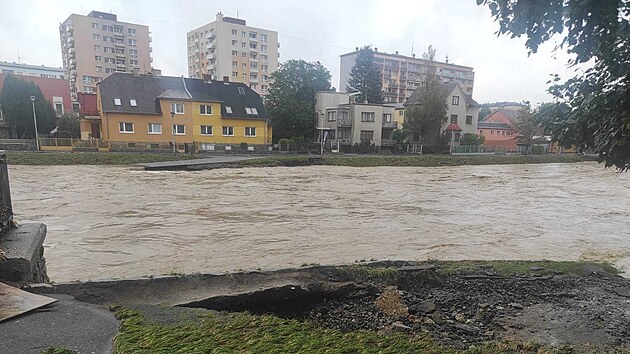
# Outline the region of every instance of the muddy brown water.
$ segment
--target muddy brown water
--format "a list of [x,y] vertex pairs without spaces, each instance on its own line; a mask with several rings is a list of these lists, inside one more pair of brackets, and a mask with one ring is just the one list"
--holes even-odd
[[569,164],[470,166],[427,168],[401,167],[358,168],[329,166],[226,169],[190,172],[150,172],[131,167],[85,166],[9,166],[14,209],[19,222],[44,222],[49,228],[45,251],[50,279],[57,282],[189,273],[218,273],[226,271],[299,267],[304,264],[343,264],[361,260],[405,259],[410,260],[511,259],[604,260],[630,270],[630,173],[620,174],[595,163]]

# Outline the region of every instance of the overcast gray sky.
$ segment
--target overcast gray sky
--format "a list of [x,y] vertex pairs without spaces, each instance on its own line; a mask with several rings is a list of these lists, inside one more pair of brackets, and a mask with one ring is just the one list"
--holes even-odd
[[92,10],[116,13],[120,21],[130,22],[148,25],[152,33],[154,65],[166,75],[186,75],[186,32],[214,20],[217,12],[221,11],[225,15],[245,19],[249,25],[279,31],[281,62],[290,59],[303,59],[309,61],[319,61],[332,73],[332,85],[339,88],[339,56],[361,45],[369,44],[383,51],[410,55],[413,42],[415,54],[420,55],[430,43],[437,49],[437,60],[444,61],[446,54],[453,63],[473,67],[475,72],[474,98],[480,102],[529,100],[533,103],[551,100],[546,91],[549,74],[558,73],[567,78],[574,72],[565,65],[568,58],[565,52],[553,53],[553,42],[544,46],[537,53],[528,57],[523,40],[495,36],[498,24],[493,22],[488,9],[477,5],[475,0],[368,1],[364,0],[308,1],[257,1],[253,0],[229,1],[192,0],[188,1],[141,0],[77,1],[45,0],[4,1],[0,15],[0,61],[17,62],[18,50],[22,63],[62,67],[58,27],[71,13],[86,15]]

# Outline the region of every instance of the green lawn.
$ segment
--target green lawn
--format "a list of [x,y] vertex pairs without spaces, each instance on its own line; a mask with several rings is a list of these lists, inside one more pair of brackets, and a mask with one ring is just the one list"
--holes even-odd
[[76,152],[19,152],[7,151],[8,165],[131,165],[143,163],[178,160],[195,158],[189,155],[160,153],[110,153],[100,152],[96,153]]

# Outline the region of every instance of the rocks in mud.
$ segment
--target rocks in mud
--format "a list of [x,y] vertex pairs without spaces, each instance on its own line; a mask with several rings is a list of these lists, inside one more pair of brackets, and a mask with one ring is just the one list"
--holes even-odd
[[411,330],[411,327],[408,326],[399,321],[396,321],[392,323],[391,328],[394,331],[401,332],[405,332]]
[[519,303],[513,302],[514,303],[509,303],[508,305],[513,308],[518,310],[522,310],[523,309],[523,305]]
[[400,291],[395,287],[387,287],[383,292],[376,300],[375,304],[377,308],[385,314],[392,317],[398,318],[406,316],[409,314],[409,310],[406,305],[403,299]]
[[430,314],[436,311],[436,307],[434,303],[426,301],[424,301],[420,302],[414,303],[409,306],[409,310],[410,312],[415,314],[422,315]]
[[457,313],[454,317],[457,322],[464,323],[466,322],[466,320],[465,316],[461,313]]
[[443,325],[445,322],[444,316],[443,316],[441,312],[437,311],[431,314],[431,318],[435,324],[439,325]]

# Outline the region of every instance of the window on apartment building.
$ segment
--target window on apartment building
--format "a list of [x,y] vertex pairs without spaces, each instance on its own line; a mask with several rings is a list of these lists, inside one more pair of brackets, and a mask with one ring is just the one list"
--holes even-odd
[[98,40],[100,40],[100,34],[93,34],[93,39]]
[[386,114],[383,114],[383,121],[387,123],[391,123],[392,121],[392,115],[388,113],[384,113]]
[[129,122],[119,122],[119,132],[122,133],[133,133],[134,131],[134,124]]
[[461,137],[461,133],[460,132],[456,132],[454,136],[455,140],[455,142],[459,142]]
[[255,137],[256,135],[256,128],[254,127],[245,127],[245,136],[250,137]]
[[210,105],[200,105],[200,114],[203,115],[212,115],[212,106]]
[[130,49],[129,52],[129,56],[132,57],[138,57],[138,51],[135,49]]
[[347,120],[349,115],[349,112],[346,110],[340,110],[338,113],[338,118],[340,121]]
[[372,141],[373,139],[374,133],[373,131],[361,130],[360,133],[360,140],[363,141],[367,140],[368,141]]
[[250,74],[250,80],[256,80],[258,79],[258,75],[256,74]]
[[250,115],[258,115],[257,108],[251,107],[246,107],[245,109],[247,114]]
[[236,77],[234,78],[238,77],[238,72],[232,72],[232,77]]
[[375,113],[373,112],[361,112],[361,121],[364,122],[374,122],[375,120]]
[[247,73],[243,73],[242,75],[242,79],[247,79]]
[[105,73],[113,73],[117,71],[113,68],[105,68]]
[[118,44],[124,44],[124,39],[122,38],[115,38],[115,43]]
[[242,48],[246,48],[246,43],[245,42],[241,42],[241,44]]
[[130,59],[129,63],[133,66],[137,66],[135,67],[139,66],[139,61],[137,60]]
[[268,37],[266,34],[261,34],[261,41],[266,42]]
[[268,81],[268,75],[262,75],[262,80],[264,81]]
[[57,115],[62,115],[63,113],[63,104],[61,103],[55,103],[55,111]]
[[181,125],[175,124],[173,126],[173,131],[175,135],[185,135],[185,125]]
[[336,111],[328,111],[327,114],[327,121],[329,122],[336,121]]
[[94,45],[94,51],[101,51],[101,46],[99,45]]
[[459,96],[453,96],[452,99],[452,105],[459,105]]
[[201,135],[213,135],[213,126],[209,125],[201,125]]
[[222,129],[222,135],[225,136],[234,136],[234,127],[228,126],[223,126]]
[[232,65],[233,67],[237,67],[238,66],[238,62],[236,61],[232,61]]
[[250,53],[250,59],[256,60],[257,58],[257,54],[255,53]]
[[245,91],[243,87],[238,87],[238,89],[239,95],[244,96],[245,96]]
[[238,42],[237,40],[233,40],[231,41],[233,46],[235,46],[239,43]]
[[92,28],[94,29],[98,29],[100,27],[98,23],[92,23]]
[[237,56],[238,55],[238,51],[232,51],[232,56]]
[[490,134],[491,132],[491,135],[494,135],[494,131],[491,130]]
[[124,65],[126,63],[125,59],[116,59],[116,64],[119,64]]
[[170,106],[171,106],[171,112],[173,112],[176,114],[184,114],[184,107],[183,103],[176,103],[172,102]]
[[243,52],[241,55],[242,58],[247,58],[247,53]]
[[114,32],[117,33],[123,33],[123,27],[118,26],[114,26]]
[[148,123],[148,133],[151,134],[162,134],[162,125],[159,123]]
[[252,39],[256,39],[257,37],[257,33],[255,32],[250,32],[250,38]]
[[114,42],[114,38],[110,36],[103,36],[103,41],[106,42],[112,43]]
[[137,46],[137,40],[135,39],[130,39],[128,40],[129,46],[135,46],[133,47]]
[[102,25],[102,30],[105,31],[113,32],[113,26],[107,25]]
[[128,28],[128,35],[136,36],[135,35],[137,34],[137,30],[136,29]]
[[471,125],[472,123],[473,116],[469,115],[467,115],[466,118],[466,124]]
[[232,35],[238,35],[238,30],[234,29],[232,29]]
[[112,47],[104,47],[104,52],[107,53],[114,53],[114,48]]
[[398,114],[399,116],[403,116],[404,114],[404,110],[400,109],[399,111],[398,109]]
[[117,106],[121,106],[121,99],[119,98],[114,98],[114,104]]
[[261,51],[266,52],[268,48],[268,46],[266,45],[262,45],[262,43],[260,47]]
[[253,43],[250,43],[250,49],[257,49],[257,44]]
[[242,32],[242,37],[246,37],[247,36],[247,32],[243,31]]
[[257,89],[257,84],[250,84],[249,87],[255,90]]
[[137,102],[136,99],[130,99],[130,106],[136,107],[137,106]]
[[103,67],[101,66],[96,66],[96,72],[103,72]]
[[261,60],[265,61],[268,60],[268,56],[264,54],[261,54]]
[[458,115],[453,115],[455,114],[451,115],[451,123],[453,123],[457,124],[458,122]]
[[267,85],[261,85],[261,90],[265,91],[266,89],[267,91]]
[[106,63],[114,64],[115,62],[114,58],[105,57],[104,62],[105,60],[105,64]]
[[225,106],[226,112],[226,113],[231,114],[232,114],[232,110],[231,106]]
[[96,93],[96,88],[94,87],[89,86],[85,86],[84,89],[84,93]]

